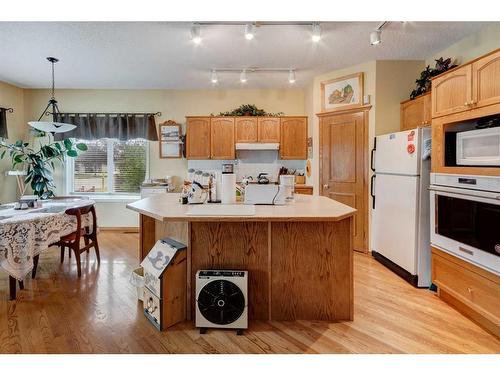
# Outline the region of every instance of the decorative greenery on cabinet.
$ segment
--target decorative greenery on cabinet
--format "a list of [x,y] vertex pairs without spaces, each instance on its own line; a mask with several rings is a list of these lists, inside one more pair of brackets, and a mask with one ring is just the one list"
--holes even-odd
[[434,61],[437,62],[436,63],[434,68],[430,68],[430,64],[421,72],[420,76],[416,81],[417,87],[412,91],[410,95],[410,99],[413,99],[418,96],[430,91],[431,87],[431,78],[436,76],[449,70],[456,67],[456,64],[451,65],[451,58],[444,59],[442,57]]
[[257,108],[257,106],[253,104],[242,104],[241,106],[231,111],[224,112],[220,112],[217,116],[263,116],[276,117],[284,115],[284,112],[273,113],[269,113],[262,109]]

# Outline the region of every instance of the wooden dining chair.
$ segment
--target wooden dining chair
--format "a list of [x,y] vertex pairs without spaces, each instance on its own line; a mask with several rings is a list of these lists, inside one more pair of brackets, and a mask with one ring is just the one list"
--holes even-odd
[[[93,247],[95,250],[98,263],[100,264],[100,260],[99,247],[97,237],[97,224],[95,208],[93,204],[89,204],[84,206],[67,209],[64,213],[76,217],[76,230],[68,235],[64,236],[57,242],[52,245],[61,247],[61,264],[64,260],[64,254],[65,248],[69,248],[69,253],[74,252],[77,264],[78,277],[81,277],[81,254],[85,252],[89,253],[89,249]],[[88,227],[82,227],[82,216],[89,213],[92,215],[92,230]],[[38,265],[38,257],[35,257],[34,262],[34,266],[32,274],[32,278],[35,278],[37,265]],[[84,247],[80,247],[80,243],[83,236],[84,242]]]

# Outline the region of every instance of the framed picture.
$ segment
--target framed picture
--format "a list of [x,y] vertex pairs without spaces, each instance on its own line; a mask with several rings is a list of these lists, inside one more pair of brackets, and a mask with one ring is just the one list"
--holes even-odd
[[182,158],[181,149],[182,142],[181,139],[181,125],[171,120],[169,120],[159,125],[159,144],[160,158]]
[[363,97],[363,73],[361,72],[350,75],[326,81],[321,83],[321,88],[322,112],[334,111],[334,110],[354,108],[362,105]]

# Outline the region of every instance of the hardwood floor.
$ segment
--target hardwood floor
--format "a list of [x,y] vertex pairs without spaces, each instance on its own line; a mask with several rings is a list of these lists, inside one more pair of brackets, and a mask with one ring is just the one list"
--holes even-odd
[[52,248],[41,256],[36,280],[26,280],[25,290],[19,292],[17,301],[8,301],[8,276],[0,271],[0,353],[500,353],[500,341],[440,300],[431,291],[414,288],[366,255],[355,253],[355,310],[353,322],[331,323],[308,321],[286,322],[252,322],[244,336],[236,336],[233,331],[213,330],[201,336],[191,322],[186,322],[160,333],[147,321],[136,298],[135,289],[129,282],[130,272],[137,263],[138,233],[101,232],[99,236],[101,251],[101,265],[97,265],[92,251],[89,260],[83,254],[82,263],[82,279],[77,279],[75,258],[60,265],[58,249]]

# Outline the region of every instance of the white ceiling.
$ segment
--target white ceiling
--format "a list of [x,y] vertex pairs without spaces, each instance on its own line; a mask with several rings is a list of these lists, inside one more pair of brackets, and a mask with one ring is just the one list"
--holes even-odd
[[[191,23],[159,22],[43,22],[0,22],[0,44],[2,51],[0,62],[0,80],[22,87],[41,88],[50,87],[50,66],[44,57],[55,56],[61,60],[56,66],[56,88],[157,88],[188,89],[212,87],[209,71],[213,68],[235,68],[256,66],[263,68],[295,68],[297,81],[295,85],[301,87],[309,83],[314,75],[375,59],[424,59],[485,26],[485,23],[469,22],[391,22],[383,31],[381,45],[369,46],[369,34],[379,22],[338,22],[322,23],[322,40],[318,43],[311,43],[311,26],[263,26],[258,28],[254,40],[248,41],[243,36],[244,26],[202,26],[203,42],[196,46],[189,38]],[[288,87],[287,73],[248,73],[248,83],[243,87],[254,88]],[[240,88],[239,73],[219,73],[219,88]]]

